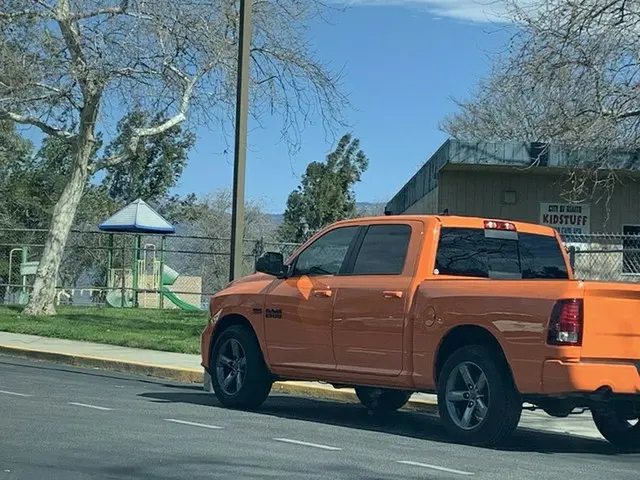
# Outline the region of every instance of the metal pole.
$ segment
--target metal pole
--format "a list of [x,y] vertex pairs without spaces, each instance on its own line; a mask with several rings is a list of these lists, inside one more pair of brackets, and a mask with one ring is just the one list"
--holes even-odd
[[165,255],[166,243],[166,236],[163,235],[161,238],[160,264],[159,281],[159,285],[157,286],[159,295],[159,308],[164,310],[164,295],[162,290],[163,282],[163,276]]
[[243,258],[245,186],[246,162],[246,150],[250,69],[250,56],[252,20],[252,0],[240,0],[239,44],[238,61],[236,103],[236,116],[233,189],[230,264],[229,273],[231,281],[242,276]]
[[138,301],[139,279],[140,253],[141,247],[141,235],[137,235],[136,238],[135,248],[134,255],[134,266],[132,274],[133,276],[132,280],[133,282],[133,307],[138,309],[139,305]]
[[108,239],[107,263],[107,267],[106,282],[105,284],[107,288],[107,293],[111,286],[110,284],[111,272],[113,268],[113,256],[114,242],[113,233],[110,233]]

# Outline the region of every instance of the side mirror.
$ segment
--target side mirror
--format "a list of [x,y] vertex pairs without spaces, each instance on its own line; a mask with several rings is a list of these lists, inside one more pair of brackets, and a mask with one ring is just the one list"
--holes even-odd
[[278,277],[281,277],[286,274],[286,268],[284,264],[284,258],[281,253],[273,252],[266,252],[256,260],[255,268],[257,272],[264,273]]

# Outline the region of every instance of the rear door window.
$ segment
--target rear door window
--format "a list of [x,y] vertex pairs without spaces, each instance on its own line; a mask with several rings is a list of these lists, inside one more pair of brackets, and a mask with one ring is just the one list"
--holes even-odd
[[403,271],[409,243],[411,236],[411,226],[404,224],[397,225],[373,225],[368,228],[355,261],[352,274],[357,275],[399,275]]
[[435,267],[439,275],[508,279],[536,279],[549,278],[568,279],[567,268],[558,243],[555,237],[522,233],[510,235],[500,235],[495,232],[482,229],[454,228],[442,228]]

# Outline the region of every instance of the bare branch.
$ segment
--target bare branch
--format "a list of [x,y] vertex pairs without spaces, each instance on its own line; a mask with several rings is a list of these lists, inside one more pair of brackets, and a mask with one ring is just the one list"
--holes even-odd
[[0,111],[0,120],[10,120],[20,124],[31,125],[37,127],[45,134],[64,138],[69,138],[73,137],[73,134],[65,130],[51,126],[38,118],[17,114],[12,112]]
[[76,13],[69,15],[69,20],[75,21],[87,19],[103,15],[112,16],[126,14],[129,6],[129,0],[121,0],[118,7],[105,8],[99,9],[93,11]]
[[126,161],[129,156],[137,151],[140,141],[144,138],[159,135],[178,125],[186,120],[193,93],[193,89],[202,76],[209,72],[214,64],[208,64],[199,73],[191,78],[173,65],[165,65],[184,82],[184,90],[179,108],[178,113],[163,122],[151,127],[135,129],[132,133],[130,140],[125,151],[113,156],[97,162],[92,166],[91,171],[96,172],[100,170],[118,165]]
[[69,0],[58,0],[55,9],[55,15],[67,47],[72,57],[76,75],[85,95],[87,87],[86,81],[87,67],[86,62],[80,41],[80,33],[77,26],[74,22],[70,8]]
[[9,12],[4,12],[0,11],[0,20],[14,20],[22,18],[28,18],[26,19],[42,17],[42,12],[36,10],[26,9],[21,11]]

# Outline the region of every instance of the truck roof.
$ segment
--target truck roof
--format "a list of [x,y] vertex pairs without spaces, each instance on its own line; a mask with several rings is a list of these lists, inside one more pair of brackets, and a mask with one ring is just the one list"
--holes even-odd
[[550,227],[532,223],[508,220],[489,217],[478,217],[447,215],[388,215],[382,216],[366,217],[341,221],[340,224],[359,223],[370,221],[375,222],[385,221],[384,223],[398,221],[419,221],[426,222],[431,219],[438,221],[444,227],[473,228],[484,228],[484,221],[508,222],[516,226],[516,231],[527,233],[550,236],[556,236],[556,231]]

